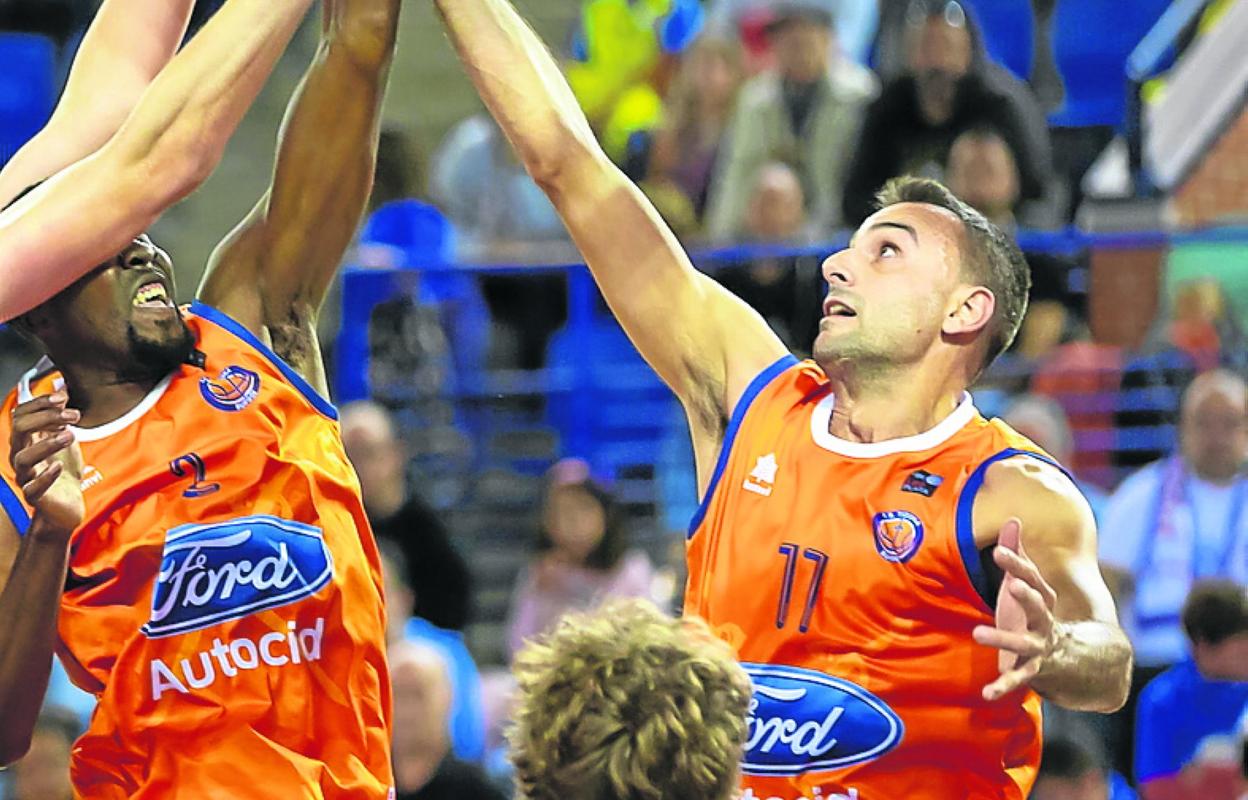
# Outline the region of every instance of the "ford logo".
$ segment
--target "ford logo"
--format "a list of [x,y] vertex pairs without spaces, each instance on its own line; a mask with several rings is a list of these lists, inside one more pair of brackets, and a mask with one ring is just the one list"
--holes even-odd
[[744,667],[753,682],[754,690],[747,721],[747,740],[742,770],[749,775],[792,775],[840,768],[878,758],[896,746],[903,738],[904,726],[895,712],[876,696],[851,682],[822,673],[797,667],[744,663]]
[[265,515],[254,515],[219,523],[187,525],[172,529],[166,536],[161,566],[154,585],[151,618],[141,629],[148,637],[155,638],[197,630],[267,609],[287,605],[317,592],[333,575],[333,561],[318,527]]

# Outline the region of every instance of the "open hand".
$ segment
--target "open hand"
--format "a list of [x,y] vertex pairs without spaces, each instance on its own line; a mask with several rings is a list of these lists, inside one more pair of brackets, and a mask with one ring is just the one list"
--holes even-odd
[[10,439],[10,461],[26,502],[36,509],[36,516],[49,528],[67,534],[82,524],[85,509],[81,486],[82,461],[80,451],[68,426],[80,420],[79,411],[66,408],[68,397],[62,390],[53,394],[41,396],[20,405],[14,411]]
[[1060,625],[1054,617],[1056,594],[1026,554],[1021,542],[1021,521],[1012,517],[1001,529],[997,546],[993,552],[994,561],[1005,573],[995,612],[995,627],[977,626],[972,633],[977,643],[999,649],[999,678],[985,687],[982,692],[984,700],[996,700],[1032,682],[1053,655],[1059,641]]

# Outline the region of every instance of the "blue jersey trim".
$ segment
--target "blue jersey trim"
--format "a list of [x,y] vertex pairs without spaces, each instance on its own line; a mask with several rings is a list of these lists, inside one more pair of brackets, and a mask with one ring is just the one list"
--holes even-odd
[[686,538],[692,538],[707,513],[717,485],[727,465],[735,436],[742,423],[750,405],[758,394],[776,377],[799,362],[797,358],[791,354],[786,354],[755,377],[747,387],[737,404],[726,429],[719,456],[705,495],[690,523]]
[[1059,464],[1047,456],[1031,451],[1015,448],[1010,448],[997,453],[981,463],[966,482],[959,497],[956,512],[956,538],[962,561],[973,587],[989,609],[993,609],[995,605],[995,587],[990,586],[988,577],[983,568],[975,541],[973,525],[973,511],[974,499],[982,486],[988,470],[993,464],[1012,457],[1021,456],[1031,457],[1056,467],[1069,477],[1069,473]]
[[320,395],[304,378],[269,347],[262,342],[247,328],[224,313],[199,301],[194,301],[190,308],[191,313],[216,325],[231,333],[256,350],[276,367],[291,385],[302,394],[309,403],[319,412],[330,419],[337,420],[338,414],[334,405]]
[[7,479],[0,478],[0,505],[18,532],[19,536],[24,536],[30,527],[30,517],[21,501]]

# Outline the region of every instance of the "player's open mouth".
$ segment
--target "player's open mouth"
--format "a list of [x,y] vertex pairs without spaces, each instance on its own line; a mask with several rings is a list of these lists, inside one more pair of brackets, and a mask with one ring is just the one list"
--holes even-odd
[[825,317],[857,317],[856,311],[843,301],[829,297],[823,304],[823,312]]
[[134,308],[173,308],[172,303],[163,284],[158,281],[153,281],[144,284],[136,291],[132,303]]

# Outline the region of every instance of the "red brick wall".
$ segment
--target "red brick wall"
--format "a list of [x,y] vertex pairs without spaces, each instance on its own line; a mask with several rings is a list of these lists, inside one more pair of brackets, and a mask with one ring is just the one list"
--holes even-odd
[[1219,223],[1248,221],[1248,108],[1246,108],[1218,141],[1192,174],[1171,199],[1172,216],[1181,227],[1196,227]]

